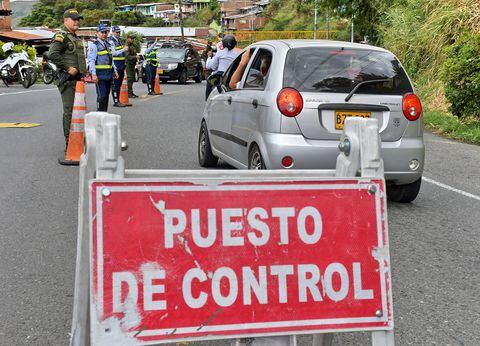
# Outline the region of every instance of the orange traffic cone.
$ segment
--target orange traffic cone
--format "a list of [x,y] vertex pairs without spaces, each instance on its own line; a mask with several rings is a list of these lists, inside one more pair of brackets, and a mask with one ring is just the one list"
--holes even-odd
[[162,95],[160,87],[159,79],[158,68],[157,71],[155,78],[154,89],[154,93],[157,95]]
[[119,102],[127,106],[131,106],[133,105],[129,103],[128,92],[127,80],[126,76],[124,76],[121,87],[120,91]]
[[65,159],[59,159],[59,163],[62,165],[79,165],[80,157],[84,151],[84,120],[87,107],[86,108],[85,93],[85,85],[83,81],[78,81],[76,84],[75,94],[72,115],[69,138]]

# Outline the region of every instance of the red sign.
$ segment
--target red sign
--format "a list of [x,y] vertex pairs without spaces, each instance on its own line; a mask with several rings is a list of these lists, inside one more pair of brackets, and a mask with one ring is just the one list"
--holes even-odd
[[249,336],[312,333],[316,331],[385,330],[393,328],[392,306],[384,181],[364,179],[280,182],[273,180],[264,182],[227,182],[217,185],[181,182],[116,182],[96,181],[92,183],[91,238],[91,306],[94,335],[116,329],[140,343],[166,342]]

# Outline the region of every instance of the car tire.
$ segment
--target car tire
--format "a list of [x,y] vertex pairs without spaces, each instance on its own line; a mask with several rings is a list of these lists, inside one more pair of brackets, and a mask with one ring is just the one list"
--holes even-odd
[[197,69],[197,73],[195,77],[194,78],[195,83],[201,83],[202,81],[202,73],[201,69]]
[[207,127],[205,122],[202,122],[199,133],[198,146],[198,159],[200,166],[205,167],[215,167],[218,162],[218,157],[214,156],[211,149]]
[[394,185],[392,184],[387,186],[387,195],[390,200],[394,202],[403,203],[409,203],[413,201],[417,196],[420,190],[421,184],[421,178],[420,178],[414,182],[409,184],[399,185]]
[[255,144],[250,151],[249,156],[248,169],[258,170],[262,170],[266,169],[266,167],[262,156],[258,146]]
[[178,81],[179,84],[185,85],[187,82],[187,78],[188,78],[187,74],[187,70],[185,69],[184,68],[180,74]]

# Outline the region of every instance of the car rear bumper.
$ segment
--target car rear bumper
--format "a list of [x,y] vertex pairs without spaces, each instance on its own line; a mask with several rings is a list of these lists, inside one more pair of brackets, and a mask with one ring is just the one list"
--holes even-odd
[[[263,143],[260,145],[267,169],[281,169],[285,168],[281,164],[282,158],[288,155],[294,159],[294,163],[291,169],[335,169],[336,159],[340,152],[338,148],[339,141],[327,140],[308,140],[301,135],[291,134],[282,134],[268,133],[263,135]],[[418,137],[416,138],[403,138],[398,141],[392,142],[382,142],[381,154],[384,162],[385,176],[386,180],[395,184],[406,184],[414,182],[422,176],[424,161],[425,149],[423,138]],[[415,171],[411,170],[409,166],[411,160],[417,159],[420,165]]]
[[178,80],[180,76],[180,72],[177,68],[176,70],[163,70],[163,74],[159,74],[159,79],[168,80]]

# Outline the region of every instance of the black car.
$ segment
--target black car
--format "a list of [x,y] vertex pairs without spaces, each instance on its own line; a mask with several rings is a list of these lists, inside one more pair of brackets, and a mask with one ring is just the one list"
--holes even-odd
[[197,83],[201,83],[203,74],[203,68],[201,59],[198,53],[194,50],[192,46],[188,44],[174,44],[164,43],[157,51],[158,62],[159,62],[158,68],[159,78],[162,83],[165,83],[170,80],[177,80],[179,84],[186,84],[187,80],[191,78]]

